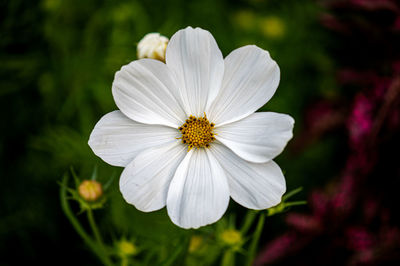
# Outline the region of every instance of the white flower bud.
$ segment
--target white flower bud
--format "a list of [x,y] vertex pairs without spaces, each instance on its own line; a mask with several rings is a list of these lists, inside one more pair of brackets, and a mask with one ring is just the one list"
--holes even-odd
[[163,36],[158,33],[149,33],[144,36],[140,41],[137,46],[137,55],[139,59],[145,58],[149,58],[159,60],[165,62],[165,54],[168,42],[169,41],[167,37]]

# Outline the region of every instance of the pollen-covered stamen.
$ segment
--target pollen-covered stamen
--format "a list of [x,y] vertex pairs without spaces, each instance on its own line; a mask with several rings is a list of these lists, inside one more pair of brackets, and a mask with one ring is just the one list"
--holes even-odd
[[194,116],[190,116],[186,121],[179,129],[182,134],[182,143],[188,145],[188,152],[193,148],[199,148],[206,147],[206,148],[210,147],[210,143],[215,140],[215,135],[212,131],[215,125],[209,122],[205,113],[203,117],[198,118]]

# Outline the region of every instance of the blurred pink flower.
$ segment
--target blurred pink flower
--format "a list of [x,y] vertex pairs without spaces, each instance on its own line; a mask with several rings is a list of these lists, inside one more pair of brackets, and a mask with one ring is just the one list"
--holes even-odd
[[360,93],[356,97],[354,103],[353,109],[348,120],[347,126],[349,130],[350,144],[353,148],[354,147],[358,146],[364,139],[367,134],[371,131],[372,127],[372,113],[373,105],[370,100],[365,95]]
[[347,247],[352,250],[359,251],[366,250],[370,249],[373,245],[374,244],[374,240],[372,234],[365,229],[367,228],[361,227],[351,227],[346,230],[346,233]]
[[[347,132],[349,147],[346,162],[336,180],[329,182],[323,190],[317,189],[312,192],[308,200],[311,210],[308,214],[292,213],[287,214],[286,223],[291,226],[291,233],[286,233],[267,244],[259,256],[257,262],[268,263],[281,259],[282,264],[314,265],[316,261],[318,265],[388,265],[396,265],[400,259],[399,251],[400,245],[400,227],[396,224],[398,217],[397,211],[387,204],[387,199],[394,196],[388,194],[396,188],[390,187],[398,175],[398,166],[394,166],[396,160],[387,160],[388,154],[397,152],[396,146],[398,142],[397,136],[400,129],[400,63],[398,49],[398,34],[400,30],[400,2],[396,0],[321,0],[322,5],[328,9],[320,18],[323,25],[344,36],[343,50],[349,55],[343,63],[343,68],[338,71],[337,80],[350,95],[348,88],[358,88],[359,92],[354,94],[350,101],[346,101],[344,94],[339,100],[321,99],[307,110],[305,117],[305,130],[294,140],[298,146],[305,147],[313,140],[318,139],[333,126],[327,126],[334,115],[341,114],[342,122],[336,126],[346,125],[343,129]],[[287,236],[291,237],[290,242],[284,242]]]
[[322,225],[320,221],[317,217],[309,215],[299,214],[295,213],[291,213],[287,215],[286,219],[286,223],[289,225],[293,226],[297,231],[301,232],[314,233],[318,232],[322,229]]
[[398,11],[398,6],[397,6],[395,1],[391,0],[350,0],[350,3],[357,7],[362,8],[369,10],[385,9],[393,11]]
[[334,16],[330,14],[326,13],[325,13],[320,16],[320,20],[321,24],[325,26],[327,28],[334,31],[339,32],[343,34],[350,34],[351,32],[347,25],[346,25]]
[[[337,186],[336,190],[336,194],[333,195],[332,202],[332,207],[335,214],[341,216],[348,213],[352,208],[354,204],[355,196],[355,187],[354,178],[353,176],[349,174],[345,174],[342,178],[342,179],[341,183]],[[336,217],[339,218],[341,217]]]
[[254,264],[255,265],[262,265],[270,263],[277,260],[282,257],[287,255],[289,249],[293,248],[293,243],[294,245],[297,241],[298,239],[295,233],[286,233],[272,241],[265,247],[261,253],[261,254],[256,260]]
[[350,258],[349,265],[374,265],[375,255],[373,250],[365,250],[357,252]]
[[321,191],[314,191],[313,193],[312,191],[309,201],[309,203],[312,208],[315,215],[320,218],[324,217],[328,212],[330,208],[329,203],[329,199],[327,195]]

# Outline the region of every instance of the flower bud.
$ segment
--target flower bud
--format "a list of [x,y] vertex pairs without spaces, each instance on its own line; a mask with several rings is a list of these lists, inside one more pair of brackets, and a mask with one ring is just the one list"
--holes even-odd
[[163,36],[158,33],[150,33],[146,35],[145,35],[140,41],[137,46],[137,57],[140,59],[145,58],[149,58],[159,60],[165,62],[165,55],[168,42],[169,41],[167,37]]
[[193,235],[190,240],[189,249],[189,253],[195,253],[197,251],[202,247],[203,243],[203,238],[201,236],[197,235]]
[[220,234],[220,238],[225,245],[232,246],[237,246],[241,244],[242,242],[242,237],[240,232],[234,229],[226,229]]
[[117,243],[117,245],[118,251],[120,256],[123,257],[132,256],[130,255],[135,255],[138,253],[138,249],[137,248],[132,242],[126,240],[122,240]]
[[98,200],[102,195],[103,194],[102,185],[98,182],[94,180],[85,180],[79,185],[78,190],[80,197],[89,202],[92,202]]
[[273,39],[278,39],[284,36],[285,32],[285,25],[283,20],[276,16],[269,16],[262,19],[261,20],[260,25],[262,33],[267,37],[269,37]]

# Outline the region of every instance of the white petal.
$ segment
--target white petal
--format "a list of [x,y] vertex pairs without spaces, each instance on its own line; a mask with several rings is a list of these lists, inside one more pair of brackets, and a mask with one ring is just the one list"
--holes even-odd
[[147,212],[154,211],[163,208],[166,203],[168,188],[178,166],[186,155],[187,147],[178,142],[155,148],[148,149],[140,153],[124,170],[120,179],[120,190],[125,200],[129,203],[135,206],[139,210]]
[[207,107],[215,98],[220,88],[224,72],[224,62],[222,54],[213,36],[207,31],[197,28],[186,27],[188,28],[179,31],[173,35],[167,47],[166,56],[166,65],[175,72],[181,93],[181,97],[185,104],[185,110],[187,115],[202,116]]
[[268,52],[255,46],[245,46],[231,52],[225,59],[225,71],[221,90],[210,108],[206,111],[210,121],[218,125],[226,124],[238,120],[247,116],[254,112],[265,104],[274,94],[278,86],[280,78],[280,71],[278,66],[274,60],[272,60]]
[[173,222],[179,226],[185,228],[197,228],[215,222],[220,219],[225,212],[229,202],[229,189],[225,174],[221,167],[212,154],[208,151],[204,149],[199,149],[190,151],[179,166],[172,181],[168,192],[167,205],[168,214]]
[[149,124],[158,124],[170,126],[176,128],[183,124],[186,118],[186,115],[182,106],[177,86],[172,74],[166,65],[157,60],[147,59],[140,59],[122,67],[115,75],[112,87],[112,92],[117,106],[126,116],[138,122]]
[[289,115],[270,112],[259,112],[251,115],[238,121],[218,127],[215,130],[217,139],[231,149],[231,150],[244,159],[249,161],[259,163],[266,162],[274,158],[282,152],[288,141],[292,138],[293,134],[294,119]]
[[89,138],[89,145],[92,149],[94,153],[108,163],[115,166],[125,166],[129,164],[138,153],[145,149],[173,142],[176,142],[176,138],[180,135],[179,130],[168,127],[159,125],[149,125],[136,122],[127,117],[120,111],[113,111],[103,116],[95,126]]
[[280,203],[282,196],[286,190],[286,183],[282,172],[279,166],[274,161],[270,161],[266,163],[251,163],[244,160],[239,157],[227,148],[220,144],[215,143],[211,146],[210,150],[215,156],[225,171],[229,184],[231,197],[238,203],[248,208],[259,210],[269,208]]

